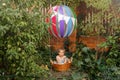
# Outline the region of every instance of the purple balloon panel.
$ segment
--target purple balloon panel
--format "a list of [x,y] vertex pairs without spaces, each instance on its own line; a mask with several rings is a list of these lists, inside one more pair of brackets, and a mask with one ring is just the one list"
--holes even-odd
[[58,9],[60,14],[63,14],[63,9],[61,5],[59,8],[60,9]]
[[64,35],[64,20],[61,20],[60,23],[60,36],[63,37]]

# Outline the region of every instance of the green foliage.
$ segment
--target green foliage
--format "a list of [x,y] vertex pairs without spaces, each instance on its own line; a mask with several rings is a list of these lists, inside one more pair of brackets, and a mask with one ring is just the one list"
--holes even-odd
[[115,80],[119,80],[120,72],[120,68],[115,66],[104,66],[103,65],[102,70],[100,74],[100,79],[98,80],[112,80],[110,79]]
[[[100,1],[96,0],[84,0],[84,1],[86,5],[86,6],[83,7],[87,10],[85,12],[85,10],[78,15],[78,28],[77,26],[79,33],[78,31],[78,35],[79,37],[80,33],[84,35],[95,35],[93,36],[100,35],[104,36],[108,35],[106,36],[111,35],[115,35],[119,33],[120,31],[120,20],[119,15],[120,11],[119,10],[120,2],[116,0],[112,1],[114,0],[98,0]],[[92,15],[91,13],[92,11]],[[119,3],[116,3],[117,2]]]
[[[82,50],[80,57],[79,55],[79,60],[77,64],[78,64],[79,68],[79,71],[84,71],[82,72],[87,73],[90,79],[96,79],[98,77],[99,69],[101,61],[101,59],[96,60],[95,58],[96,54],[95,56],[96,52],[94,50],[92,51],[90,50],[86,47],[85,46]],[[94,72],[94,70],[95,70],[95,71]]]
[[72,79],[75,80],[83,80],[81,79],[85,78],[89,80],[98,80],[113,79],[118,80],[119,78],[120,73],[119,75],[120,70],[119,65],[120,67],[119,63],[120,65],[119,60],[119,55],[120,57],[119,52],[120,52],[119,49],[120,48],[119,44],[115,44],[116,40],[115,42],[113,39],[111,39],[107,41],[109,44],[109,41],[112,43],[108,45],[112,45],[111,44],[114,45],[110,50],[109,52],[103,53],[99,52],[100,55],[101,54],[105,54],[103,55],[98,58],[96,58],[96,57],[98,53],[98,52],[94,51],[96,50],[91,50],[88,48],[84,46],[86,45],[80,44],[82,43],[77,44],[77,50],[73,57],[73,65],[76,69],[72,74]]
[[120,53],[120,44],[119,37],[117,36],[110,36],[108,37],[106,42],[100,45],[102,47],[110,47],[110,50],[107,56],[106,57],[106,62],[107,64],[113,66],[111,65],[118,66],[119,68],[120,64],[120,61],[119,63],[120,57],[119,59]]
[[[41,9],[41,8],[46,7],[48,7],[51,3],[52,5],[53,6],[59,4],[65,4],[71,7],[75,10],[76,6],[78,6],[80,1],[84,1],[86,2],[88,7],[92,5],[94,7],[103,11],[104,12],[107,8],[108,10],[108,4],[109,4],[111,0],[98,0],[100,1],[94,0],[67,0],[63,1],[59,0],[11,0],[0,0],[0,68],[1,80],[9,80],[14,79],[19,80],[23,79],[26,80],[34,80],[39,79],[46,80],[49,75],[49,72],[47,68],[40,65],[43,65],[41,64],[50,66],[49,59],[51,55],[49,54],[52,54],[50,50],[46,45],[48,44],[49,39],[49,35],[47,31],[48,25],[44,21],[47,15],[42,14]],[[118,37],[109,37],[108,41],[102,45],[104,45],[104,47],[109,46],[111,47],[110,51],[106,57],[105,55],[105,59],[101,57],[98,59],[95,58],[96,54],[96,51],[92,50],[90,50],[83,45],[77,45],[77,50],[75,54],[74,53],[73,65],[77,69],[71,75],[71,80],[79,80],[83,78],[87,78],[93,80],[97,79],[98,80],[111,79],[110,76],[114,77],[115,77],[120,74],[120,69],[118,68],[120,63],[119,60],[120,62],[119,56],[120,48],[119,44]],[[100,14],[102,13],[98,13],[94,15],[93,19],[94,25],[92,24],[88,24],[89,27],[93,26],[93,28],[99,25],[99,30],[104,30],[102,25],[100,25],[100,22],[99,18],[104,15]],[[110,27],[112,26],[113,30],[117,30],[116,34],[119,34],[119,18],[115,18],[111,24],[108,26]],[[70,52],[67,52],[67,56],[70,57],[72,56]],[[108,15],[109,19],[113,17],[113,15]],[[56,54],[51,58],[55,59]],[[101,75],[107,73],[109,75]],[[109,78],[106,78],[106,76],[109,76]],[[63,78],[63,80],[68,80],[64,78]],[[113,27],[114,26],[115,26],[118,25],[117,27]],[[80,22],[80,26],[82,25]],[[67,44],[70,42],[66,41],[69,42],[65,44]]]
[[80,72],[73,72],[72,75],[72,79],[70,80],[78,80],[87,79],[88,75],[84,73]]
[[41,65],[42,64],[46,65],[50,67],[50,60],[51,52],[49,48],[47,47],[48,48],[40,47],[38,49],[37,47],[38,55],[36,55],[36,59],[35,59],[37,63],[37,64]]
[[105,10],[108,9],[110,4],[111,4],[111,0],[98,0],[100,1],[96,0],[85,0],[85,1],[87,4],[87,6],[91,6],[91,5],[96,8],[99,9]]
[[[20,80],[22,79],[18,76],[23,76],[43,77],[43,78],[48,76],[49,72],[48,74],[47,70],[39,66],[44,63],[38,64],[38,62],[42,62],[42,58],[38,58],[38,56],[40,56],[42,52],[42,50],[40,51],[37,50],[41,47],[45,48],[46,50],[48,49],[44,46],[48,43],[49,36],[48,38],[47,26],[43,20],[42,18],[45,18],[39,10],[39,8],[43,6],[43,1],[35,0],[36,1],[30,0],[10,0],[12,1],[6,0],[2,0],[0,5],[0,63],[2,66],[2,73],[4,73],[4,75],[15,75],[14,79]],[[30,77],[28,80],[32,79],[32,77]],[[30,8],[34,6],[34,8],[32,9]],[[27,80],[27,79],[28,78],[24,79]],[[17,76],[19,77],[16,77]]]

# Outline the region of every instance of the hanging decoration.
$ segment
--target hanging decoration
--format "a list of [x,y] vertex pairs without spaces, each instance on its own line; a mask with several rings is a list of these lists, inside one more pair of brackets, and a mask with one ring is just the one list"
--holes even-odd
[[60,6],[55,6],[51,8],[48,12],[50,14],[50,18],[46,20],[48,21],[46,22],[50,22],[51,24],[49,28],[48,28],[50,33],[54,36],[58,38],[59,37],[60,38],[64,38],[70,36],[74,29],[74,27],[76,24],[76,19],[72,11],[68,6],[62,5]]

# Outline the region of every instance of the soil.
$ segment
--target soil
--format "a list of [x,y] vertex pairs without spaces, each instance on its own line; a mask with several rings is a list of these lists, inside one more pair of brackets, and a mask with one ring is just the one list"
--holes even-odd
[[70,76],[71,76],[72,70],[65,71],[61,72],[56,71],[52,69],[51,70],[51,77],[50,75],[51,80],[53,79],[54,80],[64,80],[62,79],[67,78],[69,80]]

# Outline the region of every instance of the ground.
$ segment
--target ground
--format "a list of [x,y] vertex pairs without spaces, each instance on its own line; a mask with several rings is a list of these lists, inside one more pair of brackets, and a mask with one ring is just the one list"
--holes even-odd
[[69,79],[71,75],[72,70],[70,68],[68,71],[64,71],[62,72],[56,71],[52,69],[50,70],[51,72],[51,77],[49,78],[57,80],[63,80],[65,78]]

